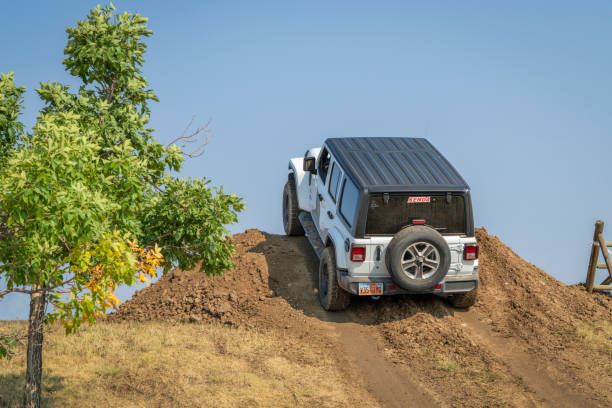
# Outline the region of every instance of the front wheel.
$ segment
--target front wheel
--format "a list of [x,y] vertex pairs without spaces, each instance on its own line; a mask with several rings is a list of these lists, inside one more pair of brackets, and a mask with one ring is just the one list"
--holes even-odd
[[336,273],[336,262],[333,247],[326,247],[321,256],[319,271],[319,286],[318,291],[320,303],[325,310],[330,311],[342,311],[349,305],[351,295],[339,286]]
[[477,297],[477,289],[472,289],[474,290],[468,292],[455,294],[450,296],[448,300],[454,307],[459,308],[468,308],[474,305],[476,301]]
[[291,174],[284,187],[283,194],[282,211],[283,225],[286,235],[295,236],[304,235],[304,230],[298,218],[299,210],[296,192],[295,180]]

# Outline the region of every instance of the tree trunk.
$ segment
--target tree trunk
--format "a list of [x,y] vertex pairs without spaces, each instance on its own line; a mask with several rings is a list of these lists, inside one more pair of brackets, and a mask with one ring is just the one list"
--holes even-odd
[[44,292],[40,292],[31,294],[29,320],[27,351],[26,383],[25,387],[24,404],[26,408],[40,408],[42,366],[43,326],[44,322],[46,298]]

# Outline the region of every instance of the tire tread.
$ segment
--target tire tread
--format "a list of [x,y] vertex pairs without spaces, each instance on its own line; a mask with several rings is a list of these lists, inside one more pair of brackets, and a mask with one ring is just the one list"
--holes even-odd
[[477,299],[477,288],[470,291],[463,293],[455,294],[449,297],[449,301],[454,307],[459,308],[468,308],[474,305]]
[[287,209],[288,213],[288,226],[284,225],[284,217],[283,220],[283,224],[287,235],[292,236],[303,236],[305,233],[302,225],[298,217],[300,211],[298,205],[295,180],[292,174],[290,174],[284,188],[283,201],[284,199],[284,195],[287,194],[289,204]]
[[[329,259],[327,264],[328,270],[328,293],[326,301],[325,303],[319,295],[319,298],[324,309],[328,311],[341,311],[346,309],[350,303],[351,298],[351,294],[347,292],[339,286],[336,274],[336,265],[333,247],[327,246],[322,254],[320,268],[323,268],[323,262],[325,258]],[[321,279],[321,271],[319,274],[319,279]]]

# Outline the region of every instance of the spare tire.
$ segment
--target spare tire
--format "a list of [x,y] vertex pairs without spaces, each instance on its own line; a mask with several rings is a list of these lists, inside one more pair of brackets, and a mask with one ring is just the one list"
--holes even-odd
[[444,278],[448,271],[451,257],[449,247],[442,235],[432,228],[421,226],[411,226],[400,231],[393,238],[387,248],[386,255],[386,265],[395,283],[403,289],[418,292],[431,290]]

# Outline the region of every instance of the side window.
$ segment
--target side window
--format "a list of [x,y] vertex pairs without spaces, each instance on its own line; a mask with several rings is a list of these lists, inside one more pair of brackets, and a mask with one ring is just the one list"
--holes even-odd
[[340,213],[351,227],[354,222],[356,216],[359,199],[359,191],[349,178],[345,178],[345,180],[340,203]]
[[334,163],[332,169],[330,177],[329,191],[330,195],[331,196],[333,201],[336,202],[338,188],[341,176],[341,171],[337,164],[338,163]]
[[319,161],[318,166],[318,174],[320,177],[323,184],[325,185],[327,173],[328,173],[330,161],[330,154],[326,147],[321,152]]

